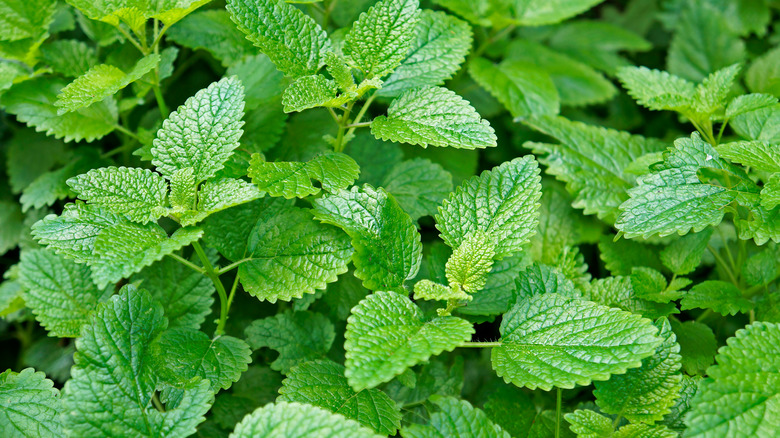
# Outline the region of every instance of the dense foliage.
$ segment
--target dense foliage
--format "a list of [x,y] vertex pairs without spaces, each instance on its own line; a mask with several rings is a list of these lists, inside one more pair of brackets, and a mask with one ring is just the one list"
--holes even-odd
[[780,28],[772,25],[780,10],[776,0],[432,0],[226,0],[0,0],[0,247],[3,275],[0,289],[0,417],[0,437],[570,437],[772,437],[780,430],[780,56]]

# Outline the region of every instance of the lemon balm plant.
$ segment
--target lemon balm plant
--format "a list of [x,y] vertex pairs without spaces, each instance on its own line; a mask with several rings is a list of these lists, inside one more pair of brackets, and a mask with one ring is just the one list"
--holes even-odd
[[252,437],[669,437],[774,436],[780,416],[778,294],[780,228],[778,58],[768,26],[777,12],[772,3],[713,0],[668,2],[575,0],[506,2],[494,1],[340,0],[289,3],[282,0],[156,1],[0,0],[0,138],[4,163],[0,209],[4,280],[0,285],[0,436]]

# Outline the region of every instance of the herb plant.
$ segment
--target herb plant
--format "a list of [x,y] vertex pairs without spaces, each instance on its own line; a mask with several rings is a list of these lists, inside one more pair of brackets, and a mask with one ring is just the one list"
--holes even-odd
[[3,279],[0,289],[0,437],[533,437],[636,438],[776,436],[780,427],[780,115],[780,58],[774,1],[708,0],[657,1],[549,0],[344,0],[110,1],[0,0],[0,212]]

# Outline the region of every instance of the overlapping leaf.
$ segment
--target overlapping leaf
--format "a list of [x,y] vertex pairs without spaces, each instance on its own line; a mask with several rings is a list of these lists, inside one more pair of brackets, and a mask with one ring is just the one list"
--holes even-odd
[[434,396],[430,399],[440,410],[432,414],[428,425],[413,424],[403,429],[401,433],[404,438],[420,438],[443,437],[464,438],[477,436],[487,438],[510,438],[509,434],[500,427],[492,422],[483,411],[474,407],[467,401],[449,397]]
[[312,185],[312,180],[318,181],[324,190],[332,192],[349,187],[357,178],[360,172],[359,166],[350,156],[340,153],[323,153],[306,162],[268,162],[259,154],[252,155],[248,175],[252,178],[252,182],[261,190],[272,196],[282,196],[288,199],[296,197],[305,197],[318,194],[321,189]]
[[323,358],[330,349],[335,337],[335,330],[332,323],[324,315],[306,311],[281,313],[274,316],[254,321],[246,330],[247,340],[254,349],[266,347],[279,351],[279,357],[270,364],[272,369],[281,371],[286,374],[297,365],[309,361]]
[[259,408],[247,416],[237,425],[230,438],[307,438],[311,437],[326,438],[378,438],[382,437],[355,421],[312,405],[297,403],[277,402]]
[[0,413],[0,431],[6,437],[27,437],[54,438],[62,436],[62,421],[60,416],[63,411],[59,390],[53,387],[55,383],[45,377],[44,372],[36,372],[31,368],[27,368],[18,373],[9,369],[0,374],[0,406],[4,406]]

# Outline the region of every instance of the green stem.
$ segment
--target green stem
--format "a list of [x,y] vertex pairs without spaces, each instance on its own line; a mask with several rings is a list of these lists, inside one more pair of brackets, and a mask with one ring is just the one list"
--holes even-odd
[[176,260],[191,269],[200,274],[204,274],[205,276],[205,270],[186,259],[174,253],[170,253],[172,254],[166,254],[170,257]]
[[562,415],[562,388],[556,388],[557,395],[556,396],[556,423],[555,438],[560,438],[561,423]]
[[169,115],[169,111],[167,106],[164,100],[159,84],[159,77],[155,72],[155,83],[152,84],[153,91],[162,117],[164,120]]
[[699,315],[695,320],[695,322],[701,322],[711,315],[713,313],[712,309],[707,309]]
[[366,113],[371,104],[377,95],[376,92],[369,97],[363,105],[355,118],[350,125],[350,129],[347,131],[346,136],[348,137],[353,134],[356,129],[360,123],[363,117]]
[[196,240],[192,245],[202,264],[206,274],[214,284],[220,298],[220,318],[215,332],[215,336],[223,335],[229,309],[227,293],[214,268],[203,249]]
[[349,123],[349,115],[355,103],[356,102],[351,102],[344,110],[344,112],[339,120],[339,125],[337,135],[334,146],[334,152],[342,152],[345,146],[344,140],[346,131],[346,127]]
[[119,26],[115,26],[117,30],[139,50],[144,56],[148,54],[146,49],[141,46],[134,38],[121,27],[121,25],[117,25]]
[[487,348],[498,347],[503,344],[500,342],[473,342],[467,341],[458,345],[458,347],[467,348]]
[[132,138],[140,142],[140,139],[137,134],[136,134],[130,130],[118,124],[116,124],[113,128]]
[[729,119],[725,119],[721,125],[721,126],[716,140],[719,145],[722,138],[722,136],[725,130],[725,128],[728,124],[729,123]]
[[228,308],[230,308],[231,307],[234,296],[237,289],[238,284],[239,280],[239,276],[237,275],[236,275],[233,282],[228,299]]
[[739,287],[739,284],[734,274],[729,267],[726,262],[715,248],[708,244],[707,246],[708,250],[712,253],[715,259],[717,264],[725,271],[730,280],[735,286]]
[[164,407],[160,401],[157,395],[157,393],[154,393],[152,398],[152,402],[156,409],[160,412],[166,412],[166,411]]
[[619,424],[621,419],[622,419],[622,415],[617,415],[613,423],[613,430],[617,429],[617,428]]
[[230,264],[224,267],[217,270],[216,271],[217,275],[222,275],[227,272],[231,270],[248,261],[252,260],[251,256],[250,258],[245,258],[236,262]]

